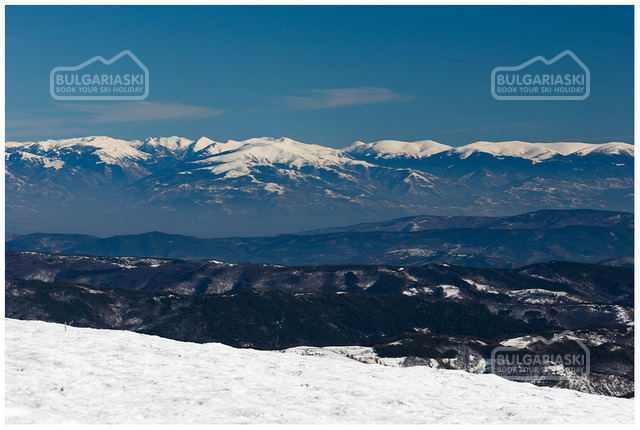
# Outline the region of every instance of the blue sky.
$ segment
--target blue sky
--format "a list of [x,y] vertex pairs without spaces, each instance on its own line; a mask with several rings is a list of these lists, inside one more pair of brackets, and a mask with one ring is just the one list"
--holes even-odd
[[[190,6],[186,7],[126,6],[6,6],[6,135],[9,140],[32,140],[99,135],[128,139],[176,135],[194,139],[204,135],[218,141],[264,136],[287,137],[304,142],[342,148],[356,140],[371,141],[386,139],[413,140],[429,139],[456,146],[480,140],[577,141],[598,143],[612,141],[633,142],[633,6],[350,6]],[[145,101],[57,101],[49,94],[49,73],[56,66],[75,66],[99,54],[108,59],[128,48],[149,68],[150,93]],[[584,101],[498,101],[491,97],[490,76],[494,67],[518,65],[540,54],[549,59],[568,49],[573,51],[591,71],[591,95]]]

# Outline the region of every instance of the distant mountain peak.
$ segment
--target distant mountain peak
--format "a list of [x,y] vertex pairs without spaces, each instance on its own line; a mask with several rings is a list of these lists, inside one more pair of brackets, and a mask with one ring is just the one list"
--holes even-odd
[[195,152],[199,152],[212,145],[216,143],[212,140],[208,138],[203,136],[198,139],[198,140],[194,142],[193,147],[193,151]]
[[217,144],[213,149],[211,157],[198,161],[199,163],[213,165],[205,168],[217,174],[232,172],[234,176],[242,174],[249,174],[251,165],[271,166],[276,165],[286,165],[297,170],[304,166],[309,166],[317,168],[335,165],[354,164],[367,165],[365,162],[354,160],[339,150],[318,145],[302,143],[285,137],[279,138],[263,137],[250,139],[243,141],[235,141],[231,140],[223,144]]
[[383,140],[369,143],[358,141],[343,150],[348,153],[373,156],[377,158],[394,158],[398,156],[405,156],[413,158],[423,158],[453,149],[452,147],[430,140],[407,142],[395,140]]

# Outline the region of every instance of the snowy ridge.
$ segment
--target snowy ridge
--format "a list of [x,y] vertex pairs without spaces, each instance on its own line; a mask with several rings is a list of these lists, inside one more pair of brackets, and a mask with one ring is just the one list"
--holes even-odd
[[304,166],[308,166],[316,168],[325,168],[331,166],[354,165],[370,165],[365,162],[356,160],[344,155],[341,151],[323,146],[302,143],[286,138],[277,139],[266,137],[261,138],[254,138],[243,141],[229,141],[224,144],[215,144],[209,153],[218,151],[214,156],[198,161],[198,163],[213,165],[205,168],[216,174],[232,172],[234,176],[249,174],[251,165],[284,165],[298,170]]
[[602,144],[593,144],[574,142],[540,143],[531,143],[518,141],[498,142],[488,142],[480,141],[457,148],[452,151],[464,158],[466,158],[473,154],[478,152],[490,154],[499,157],[514,157],[537,161],[547,160],[558,155],[566,156],[571,155],[577,155],[582,156],[593,153],[598,153],[610,155],[625,155],[634,156],[634,146],[626,143],[618,142],[614,142]]
[[347,147],[343,151],[347,153],[364,155],[387,159],[399,157],[416,158],[425,158],[443,152],[453,150],[453,147],[445,145],[429,140],[410,142],[406,142],[394,140],[382,140],[371,143],[366,143],[358,141]]
[[105,136],[88,136],[90,137],[56,140],[50,140],[35,142],[6,142],[5,150],[19,150],[33,154],[51,157],[59,156],[75,152],[80,154],[88,148],[102,160],[105,164],[118,164],[123,161],[130,160],[145,160],[152,157],[147,153],[140,151],[136,148],[138,141],[129,142],[125,140],[117,139]]
[[343,149],[344,153],[369,156],[382,159],[405,158],[423,159],[437,154],[458,155],[463,160],[476,153],[484,153],[499,157],[511,157],[527,159],[537,162],[547,160],[559,155],[563,156],[574,155],[582,156],[590,154],[623,155],[634,156],[634,146],[626,143],[618,142],[613,142],[602,144],[592,144],[576,142],[533,143],[518,141],[492,142],[480,141],[459,147],[452,147],[429,140],[410,142],[406,142],[394,140],[384,140],[371,143],[364,143],[359,141]]
[[620,399],[512,382],[493,375],[478,375],[462,371],[433,369],[426,366],[401,368],[362,363],[331,351],[312,356],[289,353],[232,348],[221,344],[186,343],[129,332],[70,327],[51,323],[5,319],[5,419],[7,424],[28,423],[202,423],[324,423],[476,423],[480,424],[517,423],[633,423],[633,399]]

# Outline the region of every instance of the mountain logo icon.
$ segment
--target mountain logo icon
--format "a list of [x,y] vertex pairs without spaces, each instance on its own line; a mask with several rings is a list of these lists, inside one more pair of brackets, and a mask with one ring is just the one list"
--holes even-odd
[[528,339],[525,346],[502,346],[493,349],[491,355],[491,373],[495,374],[510,380],[531,382],[538,381],[556,381],[579,378],[588,379],[590,372],[590,350],[570,329],[554,335],[549,341],[541,335]]
[[57,100],[143,100],[149,95],[149,72],[145,65],[129,50],[124,50],[109,60],[99,56],[94,57],[77,66],[63,66],[52,69],[50,76],[50,95]]
[[586,65],[570,50],[566,50],[549,60],[541,56],[535,57],[518,66],[510,67],[506,66],[494,68],[491,74],[491,94],[497,100],[583,100],[589,97],[590,91],[590,72]]

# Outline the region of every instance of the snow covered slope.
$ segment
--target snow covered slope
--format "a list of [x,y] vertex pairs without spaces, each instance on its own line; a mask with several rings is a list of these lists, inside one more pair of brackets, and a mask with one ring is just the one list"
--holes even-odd
[[233,348],[219,344],[191,344],[123,331],[98,330],[70,327],[66,332],[61,324],[5,319],[6,334],[5,347],[5,420],[9,423],[298,423],[633,423],[633,400],[590,395],[568,390],[544,388],[508,381],[492,375],[480,375],[421,367],[398,368],[362,363],[338,355],[308,356],[288,353]]

